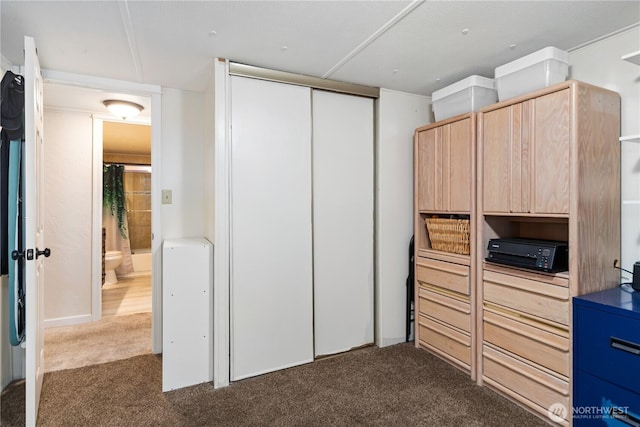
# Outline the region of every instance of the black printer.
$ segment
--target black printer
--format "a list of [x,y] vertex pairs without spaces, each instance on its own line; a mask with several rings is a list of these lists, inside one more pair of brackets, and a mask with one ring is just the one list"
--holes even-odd
[[556,272],[568,270],[568,242],[545,240],[541,240],[518,238],[501,238],[490,240],[487,247],[488,253],[487,261],[500,264],[546,272]]

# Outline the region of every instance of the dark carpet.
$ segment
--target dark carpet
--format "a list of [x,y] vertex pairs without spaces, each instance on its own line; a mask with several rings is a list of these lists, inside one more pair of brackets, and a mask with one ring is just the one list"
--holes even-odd
[[[124,360],[76,369],[45,373],[38,422],[42,426],[370,426],[547,426],[545,422],[486,388],[476,386],[467,375],[428,353],[408,343],[384,348],[371,347],[320,360],[309,364],[237,382],[226,388],[214,390],[211,384],[204,384],[162,394],[161,389],[161,358],[153,355],[138,356]],[[9,386],[3,394],[1,424],[5,426],[24,425],[24,384]]]

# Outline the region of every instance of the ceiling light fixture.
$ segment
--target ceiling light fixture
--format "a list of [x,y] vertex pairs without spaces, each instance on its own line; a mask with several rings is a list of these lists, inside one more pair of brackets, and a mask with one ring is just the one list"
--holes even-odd
[[136,103],[128,101],[120,100],[106,100],[102,102],[108,110],[114,115],[123,119],[124,120],[132,118],[138,115],[144,108],[144,107]]

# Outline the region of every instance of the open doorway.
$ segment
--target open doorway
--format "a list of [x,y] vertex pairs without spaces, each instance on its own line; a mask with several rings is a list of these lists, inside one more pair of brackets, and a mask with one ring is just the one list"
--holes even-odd
[[[45,322],[45,365],[45,371],[71,368],[110,361],[102,358],[93,360],[91,353],[107,356],[114,360],[130,357],[135,354],[117,355],[117,344],[124,348],[133,347],[144,340],[147,344],[142,353],[159,352],[154,347],[160,342],[161,333],[156,326],[161,314],[161,306],[157,303],[159,274],[151,274],[159,267],[156,261],[151,262],[151,254],[158,251],[158,242],[153,241],[151,227],[159,227],[160,221],[157,215],[151,222],[151,216],[160,214],[159,208],[152,214],[151,206],[160,206],[160,200],[151,193],[151,180],[156,186],[159,175],[151,174],[151,147],[160,147],[159,123],[160,95],[154,92],[144,92],[149,88],[124,88],[122,92],[104,87],[87,87],[49,81],[45,83],[45,115],[49,126],[45,132],[52,161],[48,170],[51,210],[59,209],[58,215],[51,215],[50,239],[56,248],[57,264],[53,264],[47,273],[48,287],[47,304],[49,315]],[[134,244],[134,252],[147,252],[143,260],[136,260],[136,270],[120,276],[121,290],[112,292],[120,294],[110,313],[102,310],[102,279],[103,271],[102,238],[102,190],[103,157],[111,151],[129,155],[127,159],[106,158],[107,162],[116,162],[142,168],[135,174],[145,174],[146,190],[130,190],[134,193],[146,192],[148,207],[145,211],[146,235],[144,244]],[[122,143],[126,149],[103,151],[104,142],[109,140],[109,125],[128,125],[143,129],[146,134],[144,161],[133,159],[131,138],[125,138]],[[124,121],[108,114],[102,102],[107,99],[126,99],[144,106],[144,111],[137,118]],[[62,330],[59,339],[68,355],[67,360],[85,358],[75,366],[54,366],[48,356],[56,341],[46,339],[55,330]],[[146,315],[143,328],[131,327],[123,315],[134,312]],[[119,340],[112,331],[104,332],[105,315],[114,319],[115,329],[125,332]],[[135,302],[136,288],[142,289],[144,303]],[[154,150],[154,161],[159,165],[159,148]],[[151,127],[152,117],[158,124],[158,130]],[[137,335],[131,332],[135,329],[142,332]],[[104,82],[118,86],[119,82]],[[97,341],[102,341],[103,346],[97,345]]]
[[[91,226],[93,236],[91,246],[99,251],[91,251],[92,278],[99,278],[88,283],[99,302],[99,310],[94,311],[91,321],[80,324],[49,328],[45,332],[45,370],[49,372],[64,369],[70,369],[118,360],[152,352],[152,301],[151,218],[152,214],[151,189],[152,172],[151,155],[151,126],[148,122],[129,123],[107,117],[102,118],[94,114],[92,118],[93,126],[93,154],[90,158],[93,184],[91,193],[92,213]],[[105,202],[106,185],[109,181],[105,172],[110,169],[119,169],[120,196],[124,226],[120,230],[110,205]],[[110,258],[114,254],[119,254],[120,259],[116,266]],[[114,244],[114,235],[127,243],[123,246],[119,243]],[[57,119],[63,121],[70,115],[62,112]],[[122,262],[125,249],[127,260]]]
[[[103,121],[103,189],[102,235],[103,239],[102,282],[102,317],[119,316],[141,313],[150,313],[152,308],[151,285],[152,276],[151,225],[152,210],[151,195],[152,172],[151,155],[151,126],[143,124]],[[118,215],[118,199],[123,202],[122,213]]]

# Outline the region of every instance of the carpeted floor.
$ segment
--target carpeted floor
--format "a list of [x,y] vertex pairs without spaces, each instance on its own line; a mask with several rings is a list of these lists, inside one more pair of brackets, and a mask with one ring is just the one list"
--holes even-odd
[[[129,359],[77,369],[46,373],[44,380],[38,423],[42,426],[221,426],[370,426],[546,426],[546,423],[486,388],[476,386],[467,375],[428,353],[414,348],[411,344],[401,344],[381,349],[372,347],[321,360],[305,365],[233,383],[230,387],[214,390],[211,384],[204,384],[163,394],[161,390],[161,358],[153,355],[137,356]],[[8,389],[2,396],[2,426],[22,425],[20,393],[24,394],[24,387],[19,385]]]
[[106,317],[99,321],[78,325],[51,328],[45,329],[45,372],[76,368],[130,358],[134,356],[151,353],[151,313],[142,313],[124,316]]

